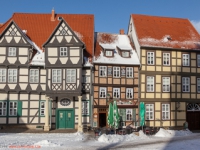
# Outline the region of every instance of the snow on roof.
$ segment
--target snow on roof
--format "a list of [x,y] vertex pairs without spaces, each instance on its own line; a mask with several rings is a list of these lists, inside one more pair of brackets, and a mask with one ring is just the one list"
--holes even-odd
[[44,52],[40,53],[36,53],[33,58],[30,64],[36,66],[44,66],[45,64],[44,56]]
[[[103,54],[102,49],[97,49],[99,48],[101,48],[97,46],[96,48],[96,51],[100,51],[100,53],[99,55],[95,55],[94,63],[111,64],[122,64],[135,65],[139,65],[140,63],[136,53],[135,50],[133,50],[130,44],[130,41],[127,35],[122,35],[110,34],[106,34],[98,33],[97,41],[99,45],[103,47],[104,48],[110,48],[115,49],[118,47],[121,49],[119,50],[130,50],[130,56],[132,57],[121,57],[117,50],[114,51],[114,57],[105,57]],[[103,36],[107,35],[108,38],[113,40],[106,40],[108,39],[102,40],[102,34]],[[99,39],[101,40],[98,40]]]

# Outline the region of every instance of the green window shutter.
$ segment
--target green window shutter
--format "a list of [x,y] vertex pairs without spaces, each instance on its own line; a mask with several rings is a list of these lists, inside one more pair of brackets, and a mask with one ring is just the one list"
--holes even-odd
[[133,115],[132,113],[133,118],[133,121],[136,121],[136,108],[133,108],[133,113],[132,111]]
[[22,101],[18,101],[17,110],[17,116],[22,116]]
[[122,117],[122,121],[126,121],[126,109],[120,109],[120,116]]

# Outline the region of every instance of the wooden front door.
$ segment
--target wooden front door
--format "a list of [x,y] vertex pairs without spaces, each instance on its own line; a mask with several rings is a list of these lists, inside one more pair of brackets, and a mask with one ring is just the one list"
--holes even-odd
[[200,130],[200,111],[187,111],[187,116],[188,128],[191,130]]
[[74,119],[75,121],[74,116],[74,110],[72,109],[58,109],[57,112],[57,128],[59,129],[63,129],[72,128],[73,130],[74,126]]

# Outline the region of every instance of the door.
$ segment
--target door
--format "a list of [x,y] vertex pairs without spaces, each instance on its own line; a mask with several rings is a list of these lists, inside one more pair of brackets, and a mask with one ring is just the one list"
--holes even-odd
[[57,124],[57,128],[62,129],[70,128],[74,128],[74,110],[70,109],[72,110],[58,110],[57,115],[57,121],[58,119]]
[[106,113],[99,113],[99,127],[106,127]]
[[193,111],[189,111],[187,112],[187,116],[188,128],[191,130],[200,130],[200,116],[199,118],[200,114],[200,111],[196,111],[192,112]]

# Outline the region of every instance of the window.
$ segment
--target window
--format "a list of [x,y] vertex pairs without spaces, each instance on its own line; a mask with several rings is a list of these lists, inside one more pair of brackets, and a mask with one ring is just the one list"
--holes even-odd
[[146,104],[146,120],[153,120],[154,118],[154,104]]
[[90,83],[90,76],[87,76],[83,75],[83,79],[82,83]]
[[163,65],[167,65],[166,66],[170,65],[170,53],[163,53]]
[[132,78],[133,76],[133,68],[131,67],[127,67],[126,70],[126,77],[128,78]]
[[16,83],[17,81],[17,69],[8,69],[8,82],[11,83]]
[[89,115],[89,101],[82,101],[82,115]]
[[122,52],[122,57],[129,57],[129,52],[123,51]]
[[133,97],[133,88],[126,88],[126,98],[128,99],[132,99]]
[[154,77],[152,76],[147,76],[147,92],[154,92]]
[[200,78],[197,78],[197,92],[200,93]]
[[162,77],[162,80],[163,92],[170,92],[170,77]]
[[126,121],[132,121],[132,109],[126,109]]
[[113,51],[106,50],[106,56],[112,56],[113,55]]
[[198,54],[197,57],[197,63],[199,64],[197,64],[199,68],[200,66],[200,54]]
[[44,116],[45,114],[45,101],[40,101],[40,116]]
[[170,105],[168,104],[162,104],[162,119],[165,120],[169,120],[170,118]]
[[38,83],[39,81],[39,70],[37,69],[30,69],[30,83]]
[[113,98],[120,98],[120,88],[113,88]]
[[76,69],[67,69],[67,83],[76,83]]
[[99,71],[99,76],[102,77],[106,77],[107,75],[107,67],[105,66],[100,66]]
[[67,56],[67,47],[60,47],[60,56]]
[[52,83],[61,83],[61,69],[52,69]]
[[9,56],[16,56],[16,48],[14,47],[9,47],[8,57]]
[[6,69],[0,69],[0,82],[6,82]]
[[182,80],[182,91],[185,92],[190,92],[190,78],[188,77],[183,77]]
[[6,116],[7,112],[6,113],[7,107],[7,102],[0,102],[0,116]]
[[113,67],[113,77],[120,77],[120,67]]
[[104,87],[100,87],[99,97],[102,98],[106,98],[106,88]]
[[147,64],[150,65],[154,65],[154,52],[147,52]]
[[17,116],[17,102],[9,102],[9,116]]
[[183,66],[189,66],[190,64],[190,55],[188,54],[183,54]]

